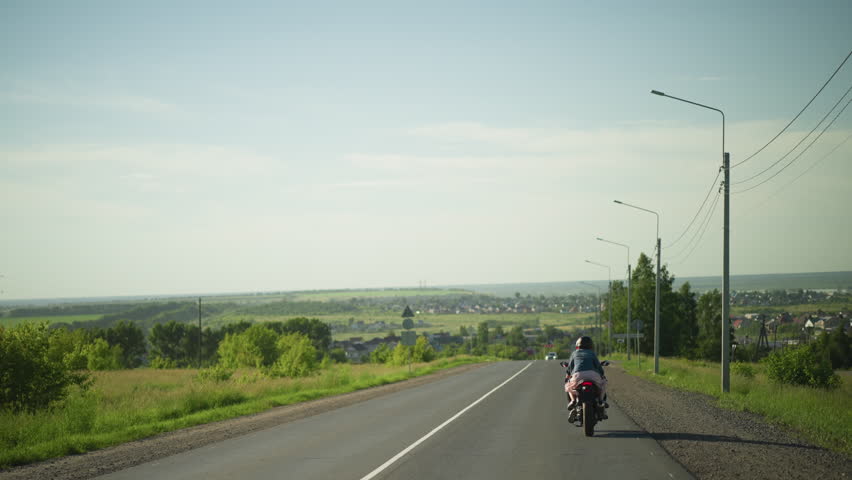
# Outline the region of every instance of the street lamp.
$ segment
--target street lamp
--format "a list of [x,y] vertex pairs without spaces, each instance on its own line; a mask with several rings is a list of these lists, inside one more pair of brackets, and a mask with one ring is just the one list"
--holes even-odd
[[605,268],[607,268],[608,272],[608,310],[609,314],[608,331],[608,345],[609,343],[608,352],[612,347],[612,289],[611,270],[610,266],[599,263],[586,259],[585,262]]
[[659,214],[654,211],[616,200],[614,200],[615,203],[637,209],[646,212],[656,215],[656,226],[657,230],[656,239],[657,261],[656,270],[655,301],[654,334],[654,374],[659,374],[659,354],[660,332],[660,275],[661,253],[661,243],[659,231]]
[[[627,356],[630,361],[631,350],[630,352],[630,326],[632,318],[631,317],[631,304],[632,278],[630,260],[630,249],[628,245],[623,244],[604,239],[600,237],[596,237],[597,240],[626,248],[627,250],[628,284],[627,320],[626,332],[627,334],[626,342],[627,348]],[[638,336],[637,338],[637,347],[638,345]]]
[[580,283],[598,289],[598,298],[595,312],[596,314],[596,322],[595,322],[598,334],[598,347],[599,349],[602,341],[602,338],[600,324],[600,287],[596,285],[586,282],[581,281]]
[[656,90],[651,90],[652,94],[669,98],[718,112],[722,115],[722,168],[724,172],[724,204],[723,227],[723,278],[721,335],[722,339],[721,366],[721,388],[723,392],[730,392],[730,359],[729,314],[729,238],[730,234],[729,229],[730,207],[729,197],[730,191],[730,155],[725,150],[725,115],[722,110],[709,106],[672,96]]

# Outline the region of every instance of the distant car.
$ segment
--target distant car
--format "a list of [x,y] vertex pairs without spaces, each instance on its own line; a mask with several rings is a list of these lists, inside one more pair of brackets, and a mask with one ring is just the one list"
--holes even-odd
[[554,352],[550,352],[549,354],[548,352],[545,358],[547,360],[553,360],[557,359],[557,354]]

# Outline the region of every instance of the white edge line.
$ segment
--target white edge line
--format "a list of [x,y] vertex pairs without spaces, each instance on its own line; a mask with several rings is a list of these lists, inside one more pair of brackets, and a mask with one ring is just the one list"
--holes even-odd
[[375,477],[419,445],[439,431],[447,425],[475,406],[503,386],[526,370],[533,362],[529,362],[526,366],[499,385],[466,407],[421,438],[403,450],[368,474],[359,480],[369,480]]

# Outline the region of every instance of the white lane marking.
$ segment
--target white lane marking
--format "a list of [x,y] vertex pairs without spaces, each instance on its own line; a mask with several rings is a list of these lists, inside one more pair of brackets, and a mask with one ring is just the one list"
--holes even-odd
[[529,362],[526,366],[499,385],[466,407],[421,438],[406,448],[365,476],[360,480],[370,480],[378,475],[398,460],[453,421],[472,408],[503,386],[526,370],[533,362]]

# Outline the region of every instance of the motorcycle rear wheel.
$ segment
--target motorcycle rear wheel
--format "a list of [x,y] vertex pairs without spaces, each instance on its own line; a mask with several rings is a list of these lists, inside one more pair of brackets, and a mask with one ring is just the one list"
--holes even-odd
[[592,402],[587,402],[583,404],[582,413],[582,417],[585,436],[590,437],[594,435],[594,427],[596,422],[595,407]]

